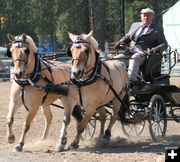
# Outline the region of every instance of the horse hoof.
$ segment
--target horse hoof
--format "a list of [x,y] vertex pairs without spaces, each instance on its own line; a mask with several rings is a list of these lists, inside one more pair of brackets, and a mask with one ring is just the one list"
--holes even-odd
[[57,145],[55,148],[55,152],[60,152],[64,151],[64,145]]
[[12,144],[13,143],[15,142],[15,136],[13,135],[11,136],[9,136],[8,139],[8,143]]
[[23,149],[22,148],[19,144],[14,147],[14,151],[18,152],[22,152]]
[[75,150],[79,148],[79,145],[77,144],[72,143],[68,148],[68,150]]
[[106,129],[105,134],[103,137],[104,139],[109,140],[110,140],[111,134],[111,133],[108,129],[107,131]]

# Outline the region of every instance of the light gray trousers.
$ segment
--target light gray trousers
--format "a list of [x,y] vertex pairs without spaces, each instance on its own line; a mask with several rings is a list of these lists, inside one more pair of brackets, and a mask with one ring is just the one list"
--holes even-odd
[[130,81],[136,81],[137,79],[137,73],[138,75],[140,65],[142,65],[144,63],[146,56],[144,53],[140,53],[128,54],[122,54],[124,53],[117,55],[113,58],[117,58],[118,59],[125,64],[126,67],[128,67],[128,73]]

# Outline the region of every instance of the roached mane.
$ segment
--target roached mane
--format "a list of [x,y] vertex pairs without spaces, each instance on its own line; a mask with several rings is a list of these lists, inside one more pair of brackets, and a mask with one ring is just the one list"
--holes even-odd
[[92,45],[95,50],[99,49],[98,48],[98,43],[92,35],[88,41],[86,37],[88,36],[86,34],[82,34],[80,35],[83,40],[87,41]]
[[37,52],[38,50],[38,49],[35,44],[35,43],[31,37],[27,35],[26,36],[26,40],[25,40],[29,45],[30,51]]

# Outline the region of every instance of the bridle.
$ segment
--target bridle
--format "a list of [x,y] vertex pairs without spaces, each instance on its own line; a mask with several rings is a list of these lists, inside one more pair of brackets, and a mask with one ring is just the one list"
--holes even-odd
[[[13,41],[10,45],[9,52],[8,50],[7,54],[11,59],[12,57],[12,62],[14,63],[18,61],[23,61],[25,64],[25,66],[28,62],[28,56],[30,52],[29,47],[29,43],[28,42],[17,40],[19,41]],[[18,58],[14,60],[13,60],[12,56],[12,52],[10,50],[12,47],[13,45],[15,49],[16,48],[22,49],[22,51],[25,55],[26,53],[26,58]],[[25,49],[26,50],[23,49],[24,47]]]
[[86,67],[89,56],[90,51],[90,47],[88,42],[84,40],[79,37],[78,36],[77,41],[76,39],[73,43],[72,41],[72,44],[75,44],[76,48],[80,49],[81,48],[81,44],[83,44],[87,49],[85,52],[87,55],[86,59],[80,57],[72,58],[72,64],[73,66],[73,62],[76,60],[80,60],[78,61],[84,62],[84,67]]

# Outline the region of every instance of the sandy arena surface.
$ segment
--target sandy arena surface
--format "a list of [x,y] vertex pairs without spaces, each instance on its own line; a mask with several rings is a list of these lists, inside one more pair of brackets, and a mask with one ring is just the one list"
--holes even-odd
[[[98,135],[99,131],[99,122],[97,122],[97,126],[95,135],[93,140],[85,141],[80,142],[80,147],[78,150],[72,151],[67,150],[63,152],[58,153],[53,151],[58,140],[60,130],[62,121],[63,110],[52,106],[53,121],[52,122],[47,140],[43,142],[40,141],[44,126],[44,117],[41,111],[38,112],[33,121],[30,129],[26,137],[24,148],[23,152],[13,152],[13,148],[18,142],[21,132],[22,128],[27,112],[23,107],[19,108],[15,116],[14,121],[13,130],[16,137],[16,140],[14,144],[8,144],[6,137],[6,117],[8,110],[9,94],[11,82],[1,82],[0,85],[0,162],[31,162],[29,161],[38,162],[95,162],[116,162],[114,161],[123,162],[165,162],[165,147],[172,146],[180,146],[180,124],[173,121],[168,121],[168,126],[166,136],[164,141],[159,143],[154,143],[151,138],[149,132],[148,128],[148,124],[146,121],[146,127],[142,134],[138,137],[129,139],[122,132],[120,123],[116,122],[115,126],[113,127],[112,134],[112,138],[108,145],[100,145],[95,140]],[[75,134],[75,122],[72,118],[68,131],[68,144],[70,144]],[[179,78],[173,78],[170,84],[180,85],[180,81]]]

